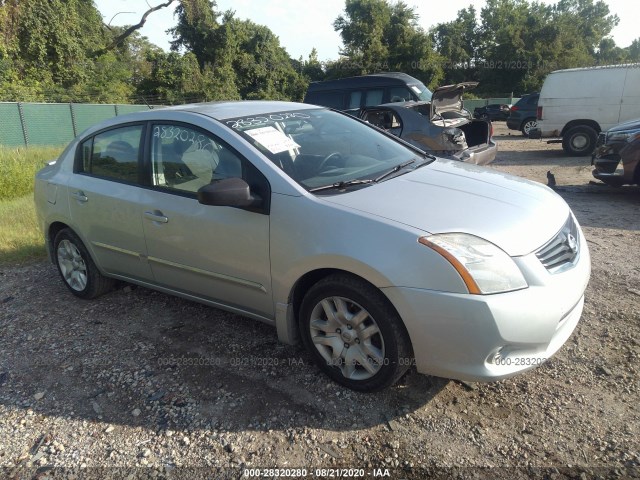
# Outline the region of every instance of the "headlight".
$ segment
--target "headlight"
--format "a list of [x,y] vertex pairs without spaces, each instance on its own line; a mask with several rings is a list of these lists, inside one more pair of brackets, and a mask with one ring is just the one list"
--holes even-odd
[[606,142],[619,142],[632,141],[640,133],[640,129],[635,129],[631,130],[611,132],[607,134]]
[[529,287],[520,270],[512,259],[503,251],[493,244],[476,236],[460,233],[447,233],[418,238],[420,243],[432,249],[444,257],[456,270],[460,274],[470,293],[475,294],[488,294],[505,292]]

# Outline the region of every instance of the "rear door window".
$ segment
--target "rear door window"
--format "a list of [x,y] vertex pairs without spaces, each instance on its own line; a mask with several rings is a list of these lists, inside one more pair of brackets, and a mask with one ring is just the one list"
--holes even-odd
[[375,106],[379,105],[383,103],[383,97],[384,89],[376,89],[374,90],[370,90],[366,91],[365,104],[364,106]]
[[81,144],[81,161],[78,166],[77,171],[105,178],[132,183],[137,183],[139,178],[139,159],[140,147],[144,125],[131,125],[102,132],[92,137]]

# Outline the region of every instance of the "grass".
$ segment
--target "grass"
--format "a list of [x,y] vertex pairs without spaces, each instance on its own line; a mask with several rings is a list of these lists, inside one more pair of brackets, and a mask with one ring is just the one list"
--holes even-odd
[[20,263],[25,261],[44,258],[46,254],[43,236],[37,224],[33,195],[27,195],[16,199],[8,200],[0,200],[0,264]]
[[38,147],[12,148],[0,147],[0,201],[9,200],[22,197],[33,192],[34,174],[44,166],[46,162],[57,158],[62,151],[62,147]]
[[47,161],[57,158],[63,148],[58,147],[45,147],[13,148],[0,147],[0,264],[20,263],[26,261],[42,258],[46,255],[43,236],[39,229],[36,218],[33,194],[34,175]]

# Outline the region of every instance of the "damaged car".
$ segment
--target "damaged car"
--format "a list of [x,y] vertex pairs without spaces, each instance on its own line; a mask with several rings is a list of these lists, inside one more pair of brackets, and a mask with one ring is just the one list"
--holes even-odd
[[630,184],[640,184],[640,119],[635,119],[618,125],[599,135],[595,150],[592,156],[592,164],[595,168],[592,173],[595,178],[613,186],[620,186]]
[[423,150],[436,153],[469,163],[484,165],[491,163],[496,158],[497,146],[492,137],[493,132],[491,122],[484,119],[473,119],[470,113],[463,108],[462,95],[465,90],[476,87],[479,82],[467,82],[458,84],[440,87],[433,92],[431,101],[408,101],[361,108],[359,118],[398,137]]

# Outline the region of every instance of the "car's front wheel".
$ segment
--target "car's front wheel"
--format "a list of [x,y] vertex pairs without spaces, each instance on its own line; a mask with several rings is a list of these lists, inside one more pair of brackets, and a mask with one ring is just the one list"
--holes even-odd
[[312,287],[305,296],[301,305],[299,318],[301,335],[304,344],[321,370],[338,383],[355,390],[368,392],[381,390],[395,383],[407,370],[412,362],[411,344],[405,328],[398,314],[379,290],[361,279],[350,275],[336,274],[325,278]]
[[113,286],[114,281],[102,275],[97,268],[80,238],[71,230],[71,229],[65,228],[58,232],[54,240],[54,258],[59,273],[65,284],[73,294],[81,298],[88,299],[97,297],[110,290]]

